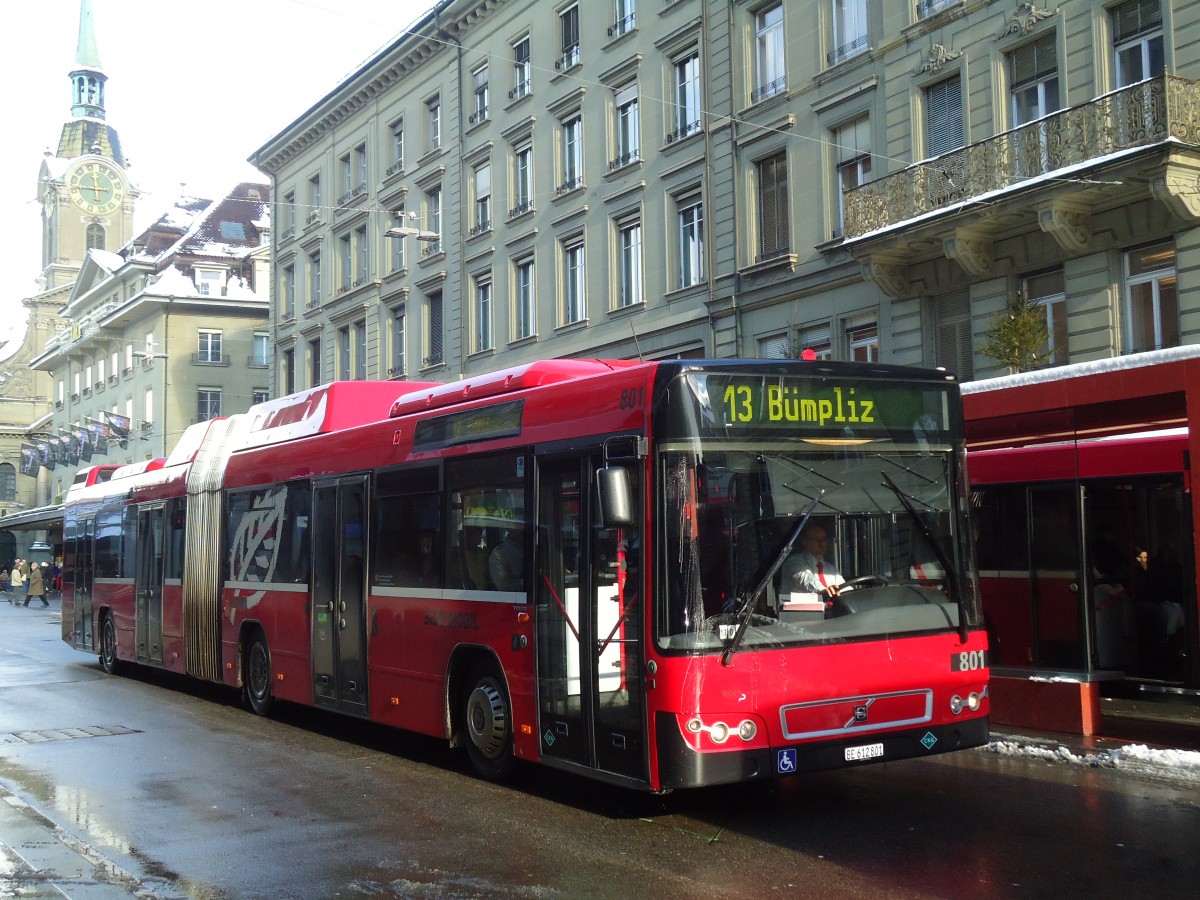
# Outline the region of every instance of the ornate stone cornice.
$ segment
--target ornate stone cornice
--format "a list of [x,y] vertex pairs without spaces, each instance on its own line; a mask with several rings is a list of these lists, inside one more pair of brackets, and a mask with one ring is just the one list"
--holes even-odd
[[1087,211],[1062,200],[1054,200],[1050,204],[1037,208],[1038,224],[1042,231],[1051,235],[1063,250],[1074,253],[1084,252],[1089,248],[1091,239],[1091,217]]
[[878,253],[860,260],[864,277],[875,284],[885,293],[894,298],[904,298],[910,296],[912,292],[908,265],[900,261],[895,257],[886,253]]
[[1058,9],[1048,10],[1037,10],[1031,2],[1020,2],[1012,14],[1009,22],[1006,26],[994,39],[998,41],[1010,35],[1023,35],[1031,33],[1040,21],[1057,15]]
[[1154,197],[1165,205],[1174,214],[1186,222],[1193,223],[1200,221],[1200,159],[1177,157],[1173,157],[1164,166],[1162,170],[1151,178],[1149,186]]
[[968,228],[961,228],[956,230],[953,236],[944,239],[943,243],[945,255],[959,264],[968,275],[981,279],[990,278],[993,272],[994,263],[991,237],[979,231]]
[[929,51],[927,60],[913,73],[914,77],[929,73],[935,73],[941,70],[946,63],[958,59],[961,55],[961,51],[950,50],[941,44],[934,44]]

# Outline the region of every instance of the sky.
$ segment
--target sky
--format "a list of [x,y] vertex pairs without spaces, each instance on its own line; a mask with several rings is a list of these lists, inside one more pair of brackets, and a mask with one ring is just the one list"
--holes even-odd
[[[342,79],[432,8],[432,0],[205,0],[92,0],[94,31],[106,82],[106,121],[116,128],[129,163],[128,175],[141,192],[134,226],[148,225],[181,194],[181,183],[192,196],[217,199],[242,180],[268,180],[245,161],[250,155],[334,88]],[[6,17],[5,50],[0,56],[0,94],[5,122],[0,135],[0,159],[6,187],[0,193],[0,340],[23,332],[24,312],[20,300],[36,293],[41,257],[37,176],[45,149],[56,150],[61,129],[71,112],[71,85],[68,75],[76,60],[80,0],[40,0],[10,9]]]

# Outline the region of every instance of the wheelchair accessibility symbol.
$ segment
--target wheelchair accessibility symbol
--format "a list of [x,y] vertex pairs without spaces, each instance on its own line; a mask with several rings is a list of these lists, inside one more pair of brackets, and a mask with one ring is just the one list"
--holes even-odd
[[777,772],[782,774],[795,772],[797,767],[797,753],[795,749],[784,749],[777,752]]

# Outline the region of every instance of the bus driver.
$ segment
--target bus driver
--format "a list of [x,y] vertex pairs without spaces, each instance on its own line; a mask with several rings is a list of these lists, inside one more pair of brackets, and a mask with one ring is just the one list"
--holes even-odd
[[827,530],[819,524],[810,523],[801,531],[800,540],[803,549],[791,555],[783,567],[780,588],[780,592],[823,593],[831,597],[837,594],[844,579],[834,564],[826,559],[829,541]]

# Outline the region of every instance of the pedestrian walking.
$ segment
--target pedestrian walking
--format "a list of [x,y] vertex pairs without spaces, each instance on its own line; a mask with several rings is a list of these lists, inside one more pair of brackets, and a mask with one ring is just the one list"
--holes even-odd
[[31,566],[31,570],[28,581],[28,591],[25,599],[24,606],[27,607],[32,599],[40,599],[44,607],[50,606],[45,595],[45,577],[42,569],[48,564],[43,563],[41,566],[34,564]]
[[14,600],[9,592],[11,585],[11,578],[8,567],[4,567],[0,572],[0,591],[11,604]]
[[[10,588],[13,594],[19,594],[23,593],[25,580],[21,570],[22,561],[18,559],[15,562],[10,574]],[[14,606],[17,601],[13,599]]]

